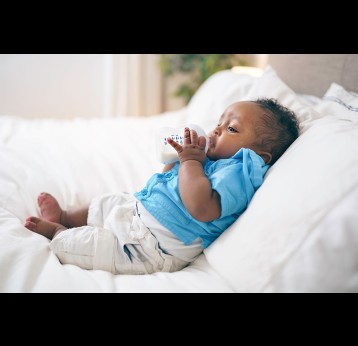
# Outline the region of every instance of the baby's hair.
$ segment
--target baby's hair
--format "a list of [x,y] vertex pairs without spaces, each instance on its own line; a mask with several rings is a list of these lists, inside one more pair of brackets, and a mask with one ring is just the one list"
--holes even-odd
[[262,119],[260,126],[256,129],[260,139],[260,143],[257,143],[261,150],[270,152],[272,156],[271,165],[276,162],[291,144],[296,140],[299,135],[299,123],[294,112],[280,104],[276,99],[270,98],[260,98],[252,101],[267,111]]

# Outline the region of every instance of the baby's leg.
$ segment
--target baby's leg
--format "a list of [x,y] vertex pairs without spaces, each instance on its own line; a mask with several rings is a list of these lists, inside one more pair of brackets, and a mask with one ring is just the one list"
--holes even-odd
[[59,233],[62,231],[66,230],[67,228],[60,224],[49,221],[35,217],[31,217],[27,218],[25,223],[25,227],[34,232],[42,235],[46,237],[51,240],[52,239]]
[[51,195],[47,193],[41,193],[38,197],[38,204],[40,208],[41,215],[43,219],[49,221],[63,225],[70,228],[74,227],[78,227],[87,225],[88,207],[89,206],[85,207],[67,210],[68,211],[62,210],[57,200]]

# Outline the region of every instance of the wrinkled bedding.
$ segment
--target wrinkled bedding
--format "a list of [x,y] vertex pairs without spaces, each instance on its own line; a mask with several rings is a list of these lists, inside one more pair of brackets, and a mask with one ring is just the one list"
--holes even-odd
[[133,192],[141,188],[150,175],[162,169],[162,165],[156,161],[154,153],[154,133],[161,125],[169,123],[175,126],[182,123],[186,115],[186,109],[180,111],[138,120],[129,118],[84,120],[78,119],[62,121],[56,120],[25,119],[7,116],[0,117],[0,292],[199,292],[232,291],[207,263],[203,254],[193,265],[177,273],[159,273],[141,276],[121,275],[116,276],[102,271],[87,271],[72,265],[61,265],[55,255],[50,251],[47,239],[26,229],[23,225],[25,218],[30,215],[38,215],[37,196],[41,191],[48,191],[57,197],[62,206],[66,208],[86,203],[93,197],[101,193],[121,191]]

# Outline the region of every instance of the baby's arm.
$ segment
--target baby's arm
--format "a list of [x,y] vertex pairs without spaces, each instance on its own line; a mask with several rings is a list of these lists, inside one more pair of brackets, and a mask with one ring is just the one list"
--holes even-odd
[[204,172],[203,165],[206,159],[206,155],[204,150],[205,146],[205,137],[198,137],[197,133],[193,130],[186,128],[184,132],[184,145],[182,146],[169,138],[168,141],[178,153],[180,161],[179,174],[179,188],[180,196],[185,207],[192,217],[202,222],[208,222],[216,219],[220,217],[221,211],[220,197],[218,193],[211,188],[211,184]]

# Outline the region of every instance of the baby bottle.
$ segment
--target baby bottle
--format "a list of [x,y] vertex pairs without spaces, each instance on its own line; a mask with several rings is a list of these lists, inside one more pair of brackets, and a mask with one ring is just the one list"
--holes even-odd
[[209,139],[202,128],[197,125],[193,124],[189,124],[178,128],[165,127],[161,128],[158,132],[156,136],[156,152],[158,161],[165,164],[169,164],[179,160],[178,154],[174,148],[169,144],[167,140],[169,137],[181,145],[185,144],[184,143],[184,130],[186,126],[191,130],[195,130],[199,137],[204,136],[206,139],[205,153],[207,152],[209,144]]

